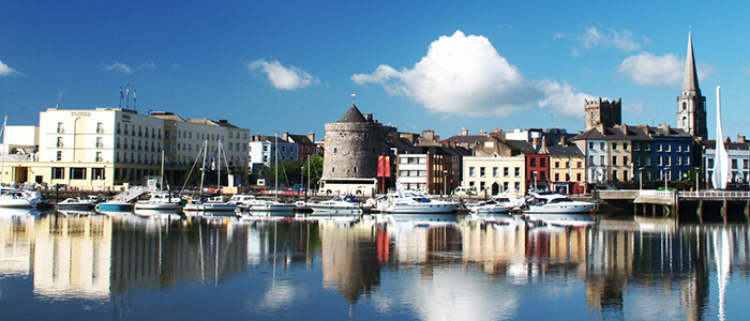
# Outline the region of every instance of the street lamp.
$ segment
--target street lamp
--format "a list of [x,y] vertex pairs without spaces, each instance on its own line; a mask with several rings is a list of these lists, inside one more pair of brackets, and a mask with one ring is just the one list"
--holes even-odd
[[449,195],[449,193],[447,191],[447,176],[448,170],[446,169],[443,170],[444,178],[444,188],[443,192],[447,195]]
[[701,168],[699,167],[694,167],[694,168],[696,172],[696,192],[699,192],[700,184],[700,172]]

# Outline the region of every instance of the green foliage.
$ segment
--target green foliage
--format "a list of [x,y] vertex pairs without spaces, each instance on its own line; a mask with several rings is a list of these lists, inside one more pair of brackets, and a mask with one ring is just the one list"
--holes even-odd
[[[300,163],[295,160],[291,160],[278,164],[278,172],[279,186],[290,187],[296,184],[302,184],[307,187],[308,175],[308,162]],[[319,179],[321,178],[323,167],[323,158],[318,155],[313,155],[310,159],[309,163],[310,165],[309,175],[311,188],[315,188]],[[276,164],[272,164],[268,167],[263,169],[258,176],[266,180],[268,186],[275,186],[276,173],[277,169]]]

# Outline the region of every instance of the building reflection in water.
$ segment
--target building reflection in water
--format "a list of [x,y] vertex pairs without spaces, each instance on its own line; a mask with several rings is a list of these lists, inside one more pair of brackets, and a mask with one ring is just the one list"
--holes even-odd
[[564,221],[530,224],[518,217],[400,216],[396,215],[356,218],[304,220],[290,218],[247,221],[235,218],[184,220],[170,216],[140,217],[130,214],[96,215],[47,215],[3,210],[0,214],[0,276],[33,277],[33,295],[57,300],[72,299],[105,300],[121,294],[162,289],[186,282],[215,285],[234,277],[245,277],[252,268],[270,272],[269,288],[256,306],[275,309],[310,300],[303,285],[276,276],[293,266],[314,271],[316,258],[320,258],[322,288],[337,291],[350,306],[366,298],[381,312],[407,306],[426,320],[440,317],[511,318],[522,312],[517,310],[535,286],[580,287],[588,313],[599,313],[601,318],[649,319],[653,318],[684,319],[729,318],[725,307],[732,297],[730,282],[739,275],[747,279],[750,247],[748,225],[676,225],[673,220],[636,218],[615,220],[603,219],[567,226]]

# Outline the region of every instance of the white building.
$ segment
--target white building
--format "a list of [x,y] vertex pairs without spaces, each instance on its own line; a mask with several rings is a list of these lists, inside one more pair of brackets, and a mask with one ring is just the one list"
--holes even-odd
[[286,141],[281,137],[254,135],[249,143],[250,166],[253,168],[253,173],[257,173],[264,167],[270,167],[275,161],[275,156],[278,155],[279,163],[281,163],[292,160],[298,160],[299,155],[298,146],[296,143]]
[[[40,113],[38,153],[35,161],[6,162],[3,172],[3,183],[34,181],[38,183],[71,185],[87,189],[118,189],[123,185],[145,185],[145,179],[160,175],[162,151],[165,155],[165,174],[167,180],[177,183],[190,168],[204,141],[209,141],[209,153],[216,152],[220,140],[224,146],[224,151],[230,167],[248,168],[247,144],[249,130],[236,127],[223,120],[215,122],[206,119],[186,120],[168,112],[153,112],[151,116],[138,114],[135,110],[117,108],[75,109],[60,109],[52,108]],[[29,143],[6,135],[6,146]]]

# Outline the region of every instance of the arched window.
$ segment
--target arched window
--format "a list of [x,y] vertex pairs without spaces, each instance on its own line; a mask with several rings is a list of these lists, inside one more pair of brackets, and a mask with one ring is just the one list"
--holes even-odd
[[687,103],[686,102],[682,102],[682,109],[685,110],[687,106]]
[[687,117],[685,116],[683,116],[682,121],[682,125],[683,127],[687,127],[688,126]]

